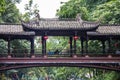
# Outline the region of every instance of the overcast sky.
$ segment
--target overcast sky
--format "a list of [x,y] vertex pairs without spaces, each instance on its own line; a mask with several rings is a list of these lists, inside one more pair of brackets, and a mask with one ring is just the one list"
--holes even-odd
[[[62,2],[66,2],[69,0],[33,0],[33,3],[38,5],[39,7],[40,13],[39,13],[42,18],[53,18],[57,17],[55,16],[57,8],[58,10],[62,4],[59,3]],[[24,14],[24,10],[25,4],[27,4],[29,0],[21,0],[23,1],[19,4],[17,4],[17,6],[22,14],[23,12]]]

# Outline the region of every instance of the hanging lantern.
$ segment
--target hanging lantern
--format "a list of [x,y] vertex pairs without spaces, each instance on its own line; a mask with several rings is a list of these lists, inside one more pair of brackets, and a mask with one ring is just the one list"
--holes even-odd
[[115,43],[114,46],[117,48],[119,45],[119,43]]
[[78,36],[74,36],[74,40],[77,40],[78,38]]
[[44,36],[44,39],[47,40],[48,38],[48,36]]

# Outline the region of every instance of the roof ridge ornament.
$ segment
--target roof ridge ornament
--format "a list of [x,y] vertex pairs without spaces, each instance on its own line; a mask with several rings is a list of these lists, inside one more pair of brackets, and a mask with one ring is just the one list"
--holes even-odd
[[38,21],[40,21],[40,16],[39,12],[35,12],[35,16]]
[[37,11],[36,13],[35,11],[36,23],[39,27],[40,24],[39,23],[40,19],[41,21],[39,11]]
[[79,12],[76,16],[76,20],[82,23],[83,21],[81,17],[81,14]]

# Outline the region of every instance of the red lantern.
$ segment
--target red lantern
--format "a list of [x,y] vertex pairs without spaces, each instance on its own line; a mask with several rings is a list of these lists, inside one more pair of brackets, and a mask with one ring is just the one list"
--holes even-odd
[[78,36],[74,36],[74,40],[77,40],[78,38]]
[[119,43],[115,43],[114,46],[117,48],[119,45]]
[[48,38],[48,36],[44,36],[44,39],[47,40]]

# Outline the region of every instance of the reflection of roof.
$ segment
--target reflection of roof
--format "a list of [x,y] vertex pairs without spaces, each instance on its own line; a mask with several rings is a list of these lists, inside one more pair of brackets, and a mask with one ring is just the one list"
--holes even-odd
[[0,24],[0,35],[35,35],[35,33],[33,32],[25,32],[23,29],[22,25],[18,24],[7,24],[3,23],[5,24]]
[[92,22],[80,21],[74,20],[70,20],[66,19],[62,20],[63,19],[59,20],[57,20],[53,19],[55,20],[51,20],[45,19],[47,20],[40,20],[39,22],[35,21],[37,22],[28,23],[22,22],[22,24],[24,27],[25,28],[36,30],[92,30],[97,28],[99,24],[100,23]]
[[101,35],[101,36],[104,35],[102,36],[107,35],[105,36],[110,35],[108,36],[113,35],[120,35],[120,25],[114,26],[116,25],[108,25],[104,26],[99,26],[97,30],[94,32],[87,32],[88,35],[94,36]]

